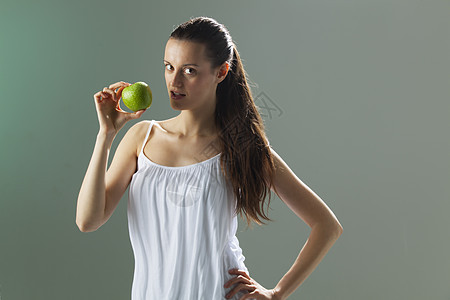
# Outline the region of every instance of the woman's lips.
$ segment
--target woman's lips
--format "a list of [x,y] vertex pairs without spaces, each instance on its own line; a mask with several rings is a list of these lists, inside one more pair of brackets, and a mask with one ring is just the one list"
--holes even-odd
[[171,98],[174,99],[180,99],[184,97],[186,95],[184,94],[175,94],[172,90],[171,93]]

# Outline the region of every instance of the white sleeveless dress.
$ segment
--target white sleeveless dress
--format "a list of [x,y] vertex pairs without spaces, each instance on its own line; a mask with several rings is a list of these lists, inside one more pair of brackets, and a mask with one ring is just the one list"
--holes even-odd
[[[237,275],[227,273],[230,268],[238,268],[248,273],[236,233],[238,222],[234,210],[236,199],[229,183],[221,172],[220,165],[220,153],[212,158],[190,165],[177,167],[164,166],[153,162],[144,155],[143,150],[155,121],[151,120],[149,127],[137,161],[137,172],[133,175],[129,188],[129,197],[127,207],[128,226],[130,239],[135,259],[134,274],[131,300],[214,300],[225,299],[225,295],[238,285],[226,288],[222,285]],[[249,291],[240,290],[232,299],[238,299]]]

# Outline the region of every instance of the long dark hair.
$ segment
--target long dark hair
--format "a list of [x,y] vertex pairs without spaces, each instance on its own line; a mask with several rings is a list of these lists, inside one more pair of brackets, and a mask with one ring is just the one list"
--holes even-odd
[[255,221],[258,225],[265,224],[261,219],[272,221],[264,212],[263,206],[267,193],[269,197],[267,206],[270,207],[271,189],[273,182],[273,175],[275,168],[269,144],[265,134],[264,123],[254,102],[240,56],[227,28],[214,19],[207,17],[197,17],[175,27],[169,38],[202,43],[206,46],[206,53],[211,63],[212,69],[221,66],[224,62],[228,62],[230,66],[228,73],[224,80],[218,84],[216,92],[217,100],[215,112],[216,127],[219,128],[219,144],[222,150],[221,159],[221,167],[224,174],[231,183],[237,200],[235,213],[241,216],[246,215],[247,225],[251,227],[251,221]]

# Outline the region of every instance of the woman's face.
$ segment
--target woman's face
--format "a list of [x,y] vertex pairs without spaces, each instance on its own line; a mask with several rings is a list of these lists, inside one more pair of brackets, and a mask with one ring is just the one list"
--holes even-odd
[[[177,110],[192,109],[215,106],[217,84],[226,77],[220,75],[220,66],[212,71],[210,62],[206,57],[204,44],[188,41],[169,38],[166,45],[164,59],[166,84],[168,91],[172,107]],[[174,96],[173,91],[186,95],[178,98]]]

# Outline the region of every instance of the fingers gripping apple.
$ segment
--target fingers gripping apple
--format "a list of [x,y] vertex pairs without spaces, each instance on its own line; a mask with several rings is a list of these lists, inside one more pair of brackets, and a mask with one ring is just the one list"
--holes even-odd
[[125,105],[131,110],[135,112],[139,110],[146,109],[151,106],[152,102],[152,94],[151,90],[148,85],[144,82],[137,82],[123,89],[122,94],[122,100]]

